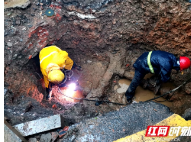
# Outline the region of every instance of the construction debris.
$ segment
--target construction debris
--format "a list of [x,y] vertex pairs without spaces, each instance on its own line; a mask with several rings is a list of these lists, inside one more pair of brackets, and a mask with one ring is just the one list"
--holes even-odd
[[48,134],[42,134],[39,142],[50,142],[52,137],[50,133],[46,133]]
[[37,142],[37,139],[35,138],[31,138],[30,137],[29,142]]
[[59,138],[63,137],[65,135],[69,128],[70,127],[66,126],[60,131],[59,132]]
[[21,136],[21,134],[18,134],[20,133],[16,131],[8,122],[4,121],[4,141],[7,142],[23,142],[21,141],[26,142],[27,142],[26,139]]
[[57,138],[58,136],[58,132],[53,132],[51,133],[52,137],[52,141],[50,142],[54,142]]
[[122,108],[118,111],[115,111],[107,113],[102,116],[98,116],[84,121],[77,124],[71,125],[67,133],[64,137],[61,142],[69,142],[76,135],[74,142],[91,142],[95,141],[100,142],[111,142],[125,136],[130,135],[139,131],[142,130],[146,129],[148,125],[152,125],[161,121],[167,118],[173,114],[166,106],[153,102],[142,102],[136,104],[134,103]]
[[185,120],[191,120],[191,108],[188,108],[188,110],[187,108],[182,116]]
[[10,0],[9,2],[5,2],[4,5],[4,9],[9,8],[15,8],[16,7],[25,9],[23,8],[25,8],[30,4],[30,0]]
[[14,128],[20,132],[23,136],[27,136],[35,134],[46,131],[54,129],[63,127],[64,125],[64,121],[63,117],[59,114],[60,115],[56,115],[40,119],[34,120],[35,121],[31,121],[24,123],[22,123],[14,126]]
[[31,110],[32,108],[33,107],[31,102],[29,102],[26,107],[25,110],[25,112],[23,113],[25,113]]

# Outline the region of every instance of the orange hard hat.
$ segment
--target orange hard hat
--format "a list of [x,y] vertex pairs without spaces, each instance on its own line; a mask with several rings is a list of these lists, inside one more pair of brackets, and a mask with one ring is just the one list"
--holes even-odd
[[184,56],[180,56],[180,69],[181,71],[190,67],[191,63],[190,59],[189,58]]

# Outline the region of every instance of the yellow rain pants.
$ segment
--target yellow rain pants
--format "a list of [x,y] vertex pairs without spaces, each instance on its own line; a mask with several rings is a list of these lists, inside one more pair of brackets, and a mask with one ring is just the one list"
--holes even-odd
[[39,55],[40,63],[40,68],[42,73],[44,77],[45,87],[48,88],[49,82],[48,77],[48,73],[47,66],[49,67],[52,65],[50,64],[55,65],[55,64],[57,65],[62,69],[64,68],[68,70],[72,70],[71,69],[73,65],[73,61],[72,59],[68,57],[68,53],[67,52],[62,50],[56,46],[55,45],[51,45],[53,46],[46,47],[41,50]]

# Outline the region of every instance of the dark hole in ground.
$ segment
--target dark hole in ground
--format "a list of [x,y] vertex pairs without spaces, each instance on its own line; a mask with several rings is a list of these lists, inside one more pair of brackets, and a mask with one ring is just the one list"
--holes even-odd
[[[99,106],[94,106],[95,102],[92,102],[91,107],[88,104],[87,106],[85,101],[80,102],[74,105],[73,107],[67,108],[61,103],[54,99],[51,101],[46,101],[45,97],[47,92],[42,87],[40,80],[42,76],[40,69],[39,60],[39,54],[31,59],[23,69],[26,75],[31,76],[31,80],[34,90],[29,90],[29,95],[23,94],[25,93],[18,92],[18,94],[13,94],[12,92],[8,92],[7,99],[5,96],[5,104],[8,103],[5,107],[5,116],[7,115],[13,125],[33,120],[44,117],[50,116],[56,114],[61,114],[67,120],[69,125],[83,121],[85,119],[97,116],[97,115],[106,113],[110,111],[118,110],[121,106],[114,105],[112,104],[108,104],[104,103]],[[68,51],[70,57],[78,64],[82,66],[84,74],[82,75],[81,79],[88,80],[94,83],[90,88],[88,92],[93,88],[94,89],[99,85],[93,82],[99,82],[107,68],[108,64],[107,58],[101,58],[105,56],[100,56],[101,61],[92,57],[90,51],[88,54],[84,54],[84,52],[80,52],[79,49],[75,49],[67,48],[66,51]],[[114,74],[110,80],[109,85],[105,87],[103,94],[99,99],[102,100],[107,100],[120,103],[125,103],[126,99],[123,93],[119,91],[121,86],[123,88],[118,81],[124,79],[124,77],[117,74]],[[128,56],[126,64],[127,63],[131,65],[129,67],[132,72],[133,70],[132,64],[140,54],[145,51],[139,49],[139,50],[135,48],[128,52]],[[27,112],[25,112],[26,107],[30,104],[28,103],[31,102],[32,108]],[[176,108],[172,110],[175,112],[182,113],[183,110],[179,108],[177,111]],[[187,105],[182,105],[186,110]],[[63,48],[59,42],[59,47]],[[56,104],[56,109],[52,107]],[[36,91],[38,93],[32,93]],[[144,97],[144,95],[140,97]],[[84,85],[87,86],[87,84]]]
[[[80,102],[69,108],[66,108],[63,104],[59,102],[55,99],[48,101],[45,99],[47,94],[46,95],[46,90],[42,87],[41,80],[43,76],[40,70],[39,58],[39,54],[38,54],[30,60],[29,61],[23,68],[23,70],[28,77],[29,75],[32,83],[30,84],[26,84],[26,86],[31,85],[33,85],[31,90],[29,90],[29,94],[28,95],[23,93],[18,92],[18,95],[13,95],[15,94],[10,95],[11,93],[8,96],[10,97],[6,100],[5,98],[5,103],[7,103],[7,105],[5,105],[5,116],[9,118],[12,125],[14,125],[25,122],[57,114],[62,114],[69,126],[75,123],[81,122],[82,120],[93,117],[106,112],[102,107],[103,106],[107,108],[107,112],[112,110],[110,108],[106,107],[107,105],[108,104],[104,104],[101,106],[96,107],[94,102],[92,102],[94,107],[90,107],[86,105],[84,105],[84,101]],[[86,67],[91,66],[91,71],[94,66],[94,63],[93,65],[88,65],[88,59],[85,55],[83,58],[83,53],[79,54],[75,54],[79,56],[74,57],[74,61],[80,57],[80,61],[77,61],[78,64],[86,62]],[[73,49],[68,50],[68,51],[71,58],[75,55],[73,54],[78,52],[79,51],[73,52]],[[25,113],[26,108],[30,105],[33,106],[26,112]],[[95,59],[90,59],[93,61],[98,61]],[[11,96],[12,102],[11,100],[11,104],[9,100]],[[102,63],[99,61],[98,66]],[[56,108],[52,108],[55,104]],[[95,83],[94,88],[97,87]],[[96,63],[95,63],[96,66],[98,64]],[[99,79],[97,79],[98,83]],[[89,69],[88,72],[90,71]]]

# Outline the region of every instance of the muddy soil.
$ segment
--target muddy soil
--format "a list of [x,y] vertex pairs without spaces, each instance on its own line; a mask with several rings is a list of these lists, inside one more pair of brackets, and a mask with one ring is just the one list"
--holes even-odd
[[[114,1],[110,0],[76,1],[72,0],[52,1],[51,2],[34,0],[30,4],[26,9],[15,8],[5,9],[5,27],[4,31],[5,41],[4,56],[5,60],[4,67],[5,82],[4,107],[5,116],[10,120],[9,122],[13,125],[48,116],[55,114],[62,114],[70,125],[92,117],[116,110],[124,106],[119,106],[105,103],[95,107],[95,102],[86,102],[84,101],[77,103],[70,107],[66,107],[58,100],[54,98],[50,101],[46,101],[46,92],[42,85],[41,75],[38,62],[38,54],[40,50],[46,46],[54,44],[68,52],[70,57],[83,69],[79,75],[79,83],[83,89],[84,96],[92,99],[109,100],[114,102],[125,103],[124,91],[121,90],[120,79],[132,79],[134,74],[133,64],[136,60],[143,52],[153,50],[162,50],[174,53],[177,57],[181,55],[191,57],[190,46],[190,20],[191,12],[189,3],[182,0],[178,2],[172,1],[165,2],[157,1],[154,2],[149,0],[145,1],[123,0],[125,1],[118,0]],[[190,83],[177,91],[168,104],[172,111],[179,114],[183,114],[184,110],[191,107]],[[178,86],[190,76],[190,68],[183,73],[183,75],[172,72],[170,83],[173,82],[173,86]],[[48,7],[53,9],[56,14],[52,17],[47,17],[44,13]],[[149,97],[143,95],[148,92],[139,88],[141,100],[139,100],[139,94],[136,98],[138,102]],[[172,89],[172,85],[167,88],[165,84],[161,90],[161,94]]]
[[[14,125],[19,123],[37,119],[38,118],[49,116],[55,114],[62,114],[67,120],[69,124],[73,124],[81,121],[85,119],[89,118],[112,111],[117,110],[123,106],[111,104],[104,103],[99,106],[95,106],[95,102],[91,102],[88,106],[85,101],[80,102],[75,104],[70,107],[64,105],[62,101],[60,101],[53,96],[51,101],[48,101],[45,99],[47,94],[45,90],[42,86],[40,79],[41,79],[42,75],[39,69],[38,62],[38,56],[33,59],[25,66],[23,70],[26,74],[31,74],[34,84],[24,84],[27,85],[34,85],[34,87],[29,91],[28,95],[18,92],[17,95],[11,92],[7,91],[5,98],[5,116],[10,119],[10,122]],[[96,89],[98,85],[100,80],[105,72],[110,61],[107,61],[108,57],[100,54],[98,57],[86,56],[81,55],[83,54],[78,54],[78,56],[74,56],[78,59],[76,63],[81,66],[83,70],[79,73],[79,84],[83,89],[84,97],[94,89]],[[130,81],[124,80],[124,76],[121,76],[115,73],[105,88],[102,96],[98,98],[90,98],[92,99],[107,100],[124,104],[126,103],[126,99],[124,94],[129,85]],[[166,105],[174,112],[179,114],[183,113],[185,109],[190,107],[190,102],[191,96],[184,93],[181,90],[175,93],[177,94],[171,98],[171,102],[162,102],[162,104]],[[130,77],[127,79],[132,79],[134,70],[132,66],[135,61],[146,50],[134,49],[126,53],[134,56],[127,56],[125,64],[129,64],[126,68],[130,68],[129,75]],[[135,103],[140,101],[144,101],[152,98],[154,95],[152,91],[142,89],[141,87],[138,87],[136,92],[135,99]],[[168,85],[163,84],[163,86],[161,89],[161,93],[163,93],[173,89],[176,84],[173,87],[172,84]],[[30,103],[33,107],[27,112],[24,111]],[[158,99],[158,101],[163,101],[166,99]],[[73,55],[71,52],[71,57]],[[70,50],[69,53],[70,56]]]

